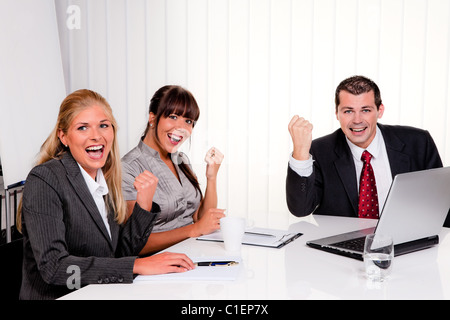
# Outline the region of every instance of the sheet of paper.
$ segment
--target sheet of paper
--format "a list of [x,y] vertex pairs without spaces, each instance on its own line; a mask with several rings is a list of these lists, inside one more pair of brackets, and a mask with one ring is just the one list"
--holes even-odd
[[235,261],[240,263],[234,266],[217,266],[213,267],[207,266],[197,266],[195,269],[181,273],[173,273],[157,275],[140,275],[135,278],[133,282],[148,281],[164,281],[168,280],[185,281],[232,281],[237,279],[243,267],[242,260],[240,257],[228,256],[203,256],[191,258],[194,263],[200,262],[221,261]]

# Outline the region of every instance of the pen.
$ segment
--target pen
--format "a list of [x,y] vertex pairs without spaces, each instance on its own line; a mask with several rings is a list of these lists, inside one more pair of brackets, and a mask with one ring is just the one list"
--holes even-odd
[[208,262],[198,262],[194,264],[197,266],[231,266],[239,264],[238,262],[234,261],[212,261]]
[[246,231],[245,234],[260,236],[275,237],[275,235],[263,233],[259,233],[255,232]]

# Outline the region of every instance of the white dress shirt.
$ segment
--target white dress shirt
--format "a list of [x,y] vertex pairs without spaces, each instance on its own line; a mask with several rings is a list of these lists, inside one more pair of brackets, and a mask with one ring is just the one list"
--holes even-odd
[[[363,151],[366,150],[372,154],[371,164],[373,168],[377,187],[379,206],[381,211],[386,200],[392,181],[391,171],[384,140],[380,129],[378,127],[374,139],[367,149],[363,149],[355,145],[347,138],[346,139],[353,156],[357,179],[357,190],[359,190],[359,185],[360,177],[363,165],[361,158]],[[291,152],[289,159],[289,165],[293,171],[301,176],[306,177],[311,175],[313,171],[313,163],[314,161],[311,154],[309,160],[300,161],[293,158]]]
[[103,196],[107,195],[109,191],[102,170],[98,169],[96,177],[96,181],[78,164],[80,168],[81,172],[90,192],[93,197],[99,211],[101,215],[103,221],[110,237],[111,238],[110,228],[107,216],[107,212],[105,202]]
[[370,145],[365,149],[359,147],[355,145],[347,138],[346,139],[352,154],[355,165],[357,180],[357,186],[359,191],[360,176],[362,171],[363,163],[361,159],[362,153],[366,150],[372,155],[371,164],[375,175],[375,179],[377,187],[379,207],[380,209],[380,214],[387,197],[392,181],[391,171],[384,140],[380,129],[377,127],[376,135]]

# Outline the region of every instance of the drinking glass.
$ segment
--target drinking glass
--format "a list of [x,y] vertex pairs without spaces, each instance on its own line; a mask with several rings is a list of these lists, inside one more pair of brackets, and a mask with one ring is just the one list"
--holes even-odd
[[371,280],[381,282],[387,279],[391,273],[392,269],[394,254],[394,246],[392,237],[388,235],[374,234],[370,234],[366,236],[363,256],[367,278]]

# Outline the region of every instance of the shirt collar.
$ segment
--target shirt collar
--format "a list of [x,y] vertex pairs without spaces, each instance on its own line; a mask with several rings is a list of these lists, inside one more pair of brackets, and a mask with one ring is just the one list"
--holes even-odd
[[[140,139],[138,146],[142,153],[151,157],[155,158],[160,159],[160,157],[159,152],[155,150],[146,144],[141,140]],[[175,152],[171,154],[172,162],[173,160],[174,164],[178,164],[182,162],[188,163],[186,157],[183,152],[175,151]]]
[[140,139],[138,146],[142,153],[143,152],[145,154],[155,158],[160,158],[159,155],[158,151],[157,151],[150,147],[141,140]]
[[381,150],[381,146],[384,142],[381,131],[377,125],[375,137],[374,138],[370,145],[365,149],[359,147],[354,144],[346,137],[347,144],[348,144],[352,154],[354,158],[360,161],[361,159],[362,153],[366,150],[376,159],[380,154]]
[[91,194],[94,195],[97,191],[101,196],[107,195],[109,191],[103,173],[101,169],[98,169],[96,177],[96,181],[84,170],[80,164],[78,164],[79,168]]

